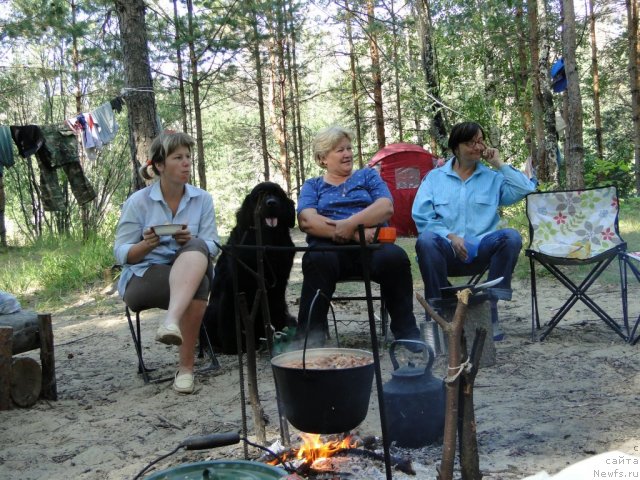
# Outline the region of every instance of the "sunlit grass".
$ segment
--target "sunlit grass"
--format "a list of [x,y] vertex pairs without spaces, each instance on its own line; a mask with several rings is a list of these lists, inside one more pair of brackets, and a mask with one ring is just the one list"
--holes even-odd
[[64,299],[72,294],[88,290],[102,279],[103,271],[114,263],[111,242],[103,238],[93,237],[84,242],[70,237],[46,238],[31,246],[12,248],[0,254],[1,267],[0,272],[0,290],[7,291],[18,297],[23,306],[37,304],[38,308],[55,308],[64,304]]

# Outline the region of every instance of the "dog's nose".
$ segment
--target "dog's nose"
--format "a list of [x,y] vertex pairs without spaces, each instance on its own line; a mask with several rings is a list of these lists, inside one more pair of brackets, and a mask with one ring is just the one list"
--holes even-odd
[[273,198],[268,198],[266,201],[266,206],[272,208],[277,206],[277,200]]

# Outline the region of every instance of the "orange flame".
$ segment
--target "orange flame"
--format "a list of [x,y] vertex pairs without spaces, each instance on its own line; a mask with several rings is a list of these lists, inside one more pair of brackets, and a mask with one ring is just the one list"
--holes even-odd
[[[319,434],[311,434],[301,432],[300,435],[304,443],[297,449],[293,449],[291,453],[284,455],[284,460],[288,460],[294,457],[298,460],[303,460],[306,464],[311,465],[319,461],[325,460],[334,455],[341,450],[358,447],[357,441],[352,434],[341,440],[332,440],[324,442],[321,439]],[[273,460],[267,463],[274,465],[278,463],[278,460]]]
[[327,458],[333,455],[340,450],[356,447],[352,440],[352,434],[341,440],[336,440],[325,442],[322,441],[319,434],[299,433],[304,443],[299,449],[296,455],[296,459],[303,459],[311,463],[312,463],[318,460]]

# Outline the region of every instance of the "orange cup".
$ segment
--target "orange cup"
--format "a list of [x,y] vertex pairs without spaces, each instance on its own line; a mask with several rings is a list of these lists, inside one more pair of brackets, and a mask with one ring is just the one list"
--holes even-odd
[[396,227],[380,227],[378,234],[378,241],[381,243],[394,243],[396,240]]

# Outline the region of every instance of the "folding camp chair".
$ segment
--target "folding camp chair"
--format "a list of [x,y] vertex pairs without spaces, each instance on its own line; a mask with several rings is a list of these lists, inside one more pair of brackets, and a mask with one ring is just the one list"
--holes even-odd
[[[361,301],[366,302],[369,298],[363,293],[352,295],[342,294],[338,293],[339,285],[358,284],[364,287],[364,275],[360,275],[339,279],[336,285],[336,291],[332,297],[330,305],[330,310],[333,317],[334,331],[339,345],[337,324],[340,323],[347,326],[353,323],[368,323],[368,320],[345,319],[337,319],[334,310],[335,303],[351,301]],[[372,295],[371,300],[380,302],[379,316],[375,320],[380,323],[380,335],[382,340],[386,343],[388,332],[388,326],[389,320],[385,302],[381,291],[376,295]],[[377,227],[374,237],[376,241],[380,230],[380,226]],[[327,336],[329,333],[328,328],[329,318],[327,318]],[[375,281],[371,280],[371,284],[377,284]]]
[[[530,243],[525,252],[530,261],[532,306],[532,340],[536,339],[536,328],[540,329],[535,268],[535,261],[539,262],[563,285],[572,293],[551,319],[539,337],[540,341],[544,340],[575,304],[580,300],[622,338],[627,340],[628,332],[624,294],[626,286],[623,274],[623,254],[626,249],[626,244],[619,235],[618,222],[619,209],[617,191],[614,186],[581,190],[532,193],[526,197],[526,211],[529,222]],[[619,263],[623,322],[622,326],[590,297],[587,291],[611,262],[617,258]],[[571,279],[568,274],[571,267],[589,266],[590,270],[579,283]]]
[[[376,320],[380,325],[380,333],[381,339],[386,343],[388,332],[388,313],[381,291],[379,295],[372,295],[371,300],[380,302],[379,316],[376,316]],[[338,294],[334,293],[331,303],[331,310],[337,302],[354,301],[365,301],[369,300],[365,294],[355,295]],[[336,319],[334,315],[333,321],[334,323],[334,329],[337,339],[338,337],[337,322],[347,326],[353,323],[368,323],[368,320],[344,319]],[[357,277],[351,277],[339,280],[337,281],[337,290],[341,284],[345,285],[354,283],[363,285],[364,279],[362,275]],[[372,279],[371,284],[375,283]]]
[[[143,308],[137,311],[133,310],[125,303],[125,314],[127,318],[134,345],[138,359],[138,373],[142,374],[145,385],[150,382],[155,383],[174,379],[173,375],[169,377],[156,378],[152,379],[148,374],[156,369],[154,368],[148,368],[144,362],[142,350],[140,315],[142,311],[147,310],[147,308]],[[206,349],[211,362],[209,366],[198,370],[197,373],[219,369],[220,365],[215,354],[206,330],[201,324],[200,333],[200,337],[199,358],[204,355],[203,350]],[[135,327],[132,319],[131,312],[135,312]]]

